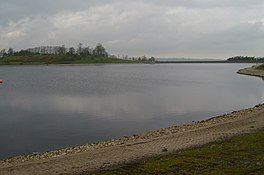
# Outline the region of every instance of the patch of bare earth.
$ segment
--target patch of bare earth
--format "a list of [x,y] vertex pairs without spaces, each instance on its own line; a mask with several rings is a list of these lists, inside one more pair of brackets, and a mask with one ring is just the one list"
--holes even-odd
[[90,172],[98,169],[120,164],[127,163],[141,159],[162,154],[165,147],[167,151],[166,153],[197,146],[231,137],[239,134],[251,132],[264,127],[264,104],[262,105],[258,105],[253,108],[234,112],[228,114],[192,124],[179,126],[173,126],[169,128],[165,128],[140,135],[136,135],[129,137],[125,137],[118,140],[114,140],[90,145],[86,145],[49,152],[41,154],[36,154],[28,156],[12,158],[0,161],[0,174],[7,175],[12,174],[27,175],[36,174],[40,175],[49,174],[77,174],[85,172]]

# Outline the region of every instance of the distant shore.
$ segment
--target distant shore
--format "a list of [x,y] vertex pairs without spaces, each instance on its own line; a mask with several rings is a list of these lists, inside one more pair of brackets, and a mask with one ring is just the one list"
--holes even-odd
[[219,63],[237,64],[246,63],[244,64],[257,63],[264,63],[263,61],[237,61],[221,60],[188,60],[184,61],[186,60],[174,61],[165,61],[157,60],[159,61],[155,61],[155,63],[160,64],[178,64],[193,63],[210,63],[214,64]]
[[[23,175],[30,174],[76,174],[92,172],[99,169],[108,167],[140,160],[146,158],[164,154],[172,153],[176,151],[192,147],[196,147],[211,142],[227,139],[240,134],[253,132],[264,127],[264,103],[251,108],[237,111],[208,119],[209,120],[200,121],[190,124],[178,126],[174,126],[144,133],[139,135],[128,136],[115,140],[80,146],[67,148],[59,150],[43,153],[36,153],[26,156],[20,156],[2,160],[0,160],[0,174],[19,174]],[[264,73],[262,70],[256,70],[254,66],[253,68],[242,69],[237,73],[255,76],[262,76]]]
[[75,55],[77,56],[63,55],[27,55],[23,56],[9,56],[1,58],[0,59],[0,66],[21,65],[77,65],[98,64],[110,64],[137,63],[141,63],[141,61],[133,60],[127,60],[118,58],[102,56],[95,56],[89,55],[85,56]]

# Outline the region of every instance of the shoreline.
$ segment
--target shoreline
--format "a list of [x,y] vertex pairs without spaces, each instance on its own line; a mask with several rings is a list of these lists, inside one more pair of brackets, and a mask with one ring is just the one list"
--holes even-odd
[[243,109],[229,113],[217,116],[212,117],[208,119],[196,121],[188,124],[178,125],[172,125],[172,126],[149,131],[140,134],[136,134],[129,136],[124,136],[118,139],[113,139],[106,141],[100,141],[95,143],[87,144],[64,148],[56,150],[44,152],[35,152],[31,154],[27,155],[22,155],[10,157],[8,158],[0,159],[0,165],[4,162],[9,162],[18,161],[25,162],[32,159],[41,159],[58,157],[66,155],[78,153],[90,149],[95,149],[108,147],[127,144],[133,144],[134,142],[147,140],[148,139],[154,139],[160,137],[166,136],[174,133],[187,131],[212,124],[213,124],[227,120],[230,118],[236,118],[236,115],[240,115],[241,113],[250,112],[254,110],[260,110],[259,108],[264,109],[264,103],[262,104],[258,104],[251,108]]
[[262,70],[256,69],[256,66],[253,66],[253,67],[241,69],[237,71],[239,72],[236,73],[244,75],[253,76],[257,77],[264,78],[264,71]]
[[[134,64],[150,64],[152,63],[144,62],[132,62],[134,61],[129,62],[125,62],[126,60],[123,62],[107,62],[89,63],[49,63],[51,64],[38,63],[12,64],[1,64],[0,62],[0,67],[10,66],[78,66],[95,65],[116,65],[129,64],[127,65]],[[258,62],[238,62],[220,61],[178,61],[172,62],[160,61],[156,61],[155,64],[249,64],[260,63]]]
[[[147,132],[139,135],[127,136],[119,139],[67,148],[43,153],[36,153],[31,155],[14,157],[6,159],[0,160],[0,173],[9,174],[71,174],[96,171],[101,168],[109,167],[159,155],[164,154],[162,149],[166,148],[168,151],[166,154],[176,151],[199,146],[212,142],[226,139],[240,134],[253,132],[264,127],[264,104],[259,104],[254,107],[231,112],[231,113],[218,116],[205,120],[194,122],[196,123],[182,125],[178,125]],[[247,68],[238,71],[239,74],[264,77],[264,71],[258,70],[253,72],[254,68]]]
[[[252,108],[244,109],[219,116],[214,117],[206,120],[198,121],[195,123],[176,126],[172,126],[168,128],[162,128],[158,130],[149,132],[139,135],[135,135],[128,137],[124,137],[117,140],[113,140],[94,144],[84,145],[43,153],[37,153],[26,156],[18,156],[3,160],[0,160],[0,175],[3,171],[5,174],[17,174],[12,172],[19,172],[18,174],[28,174],[32,171],[37,174],[56,174],[65,173],[75,174],[83,171],[88,172],[92,172],[99,169],[118,165],[144,159],[163,154],[162,149],[164,148],[168,149],[168,153],[193,147],[197,147],[208,143],[227,139],[240,134],[253,132],[264,127],[264,104],[259,104]],[[43,172],[35,172],[35,166],[41,166]],[[77,162],[78,168],[76,169],[73,168],[72,162]],[[67,168],[59,167],[63,163]],[[58,173],[54,172],[59,166]],[[160,145],[153,148],[151,147],[154,145]],[[148,149],[145,154],[144,149]],[[175,145],[175,143],[179,143],[179,145]],[[54,165],[58,166],[55,169]]]
[[125,63],[127,62],[121,63],[121,62],[119,63],[85,63],[81,64],[79,63],[73,64],[75,63],[69,64],[0,64],[0,67],[13,67],[28,66],[83,66],[98,65],[124,65],[128,64],[126,65],[139,64],[146,64],[144,63],[135,62],[128,63],[130,62]]

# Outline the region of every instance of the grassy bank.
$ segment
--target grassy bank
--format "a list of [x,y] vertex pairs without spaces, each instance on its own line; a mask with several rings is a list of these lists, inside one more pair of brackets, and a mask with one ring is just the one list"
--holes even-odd
[[[94,173],[96,175],[106,175],[115,174],[119,175],[124,174],[168,174],[262,174],[264,171],[264,131],[258,131],[257,133],[238,136],[226,141],[216,143],[212,143],[202,147],[190,149],[179,152],[172,155],[167,155],[163,156],[140,162],[135,164],[127,165],[111,170]],[[166,147],[162,150],[166,153]]]
[[263,70],[264,72],[264,64],[261,65],[256,68],[256,69]]
[[105,57],[97,56],[77,56],[61,55],[63,56],[57,55],[30,55],[28,56],[11,56],[5,57],[0,59],[0,65],[33,65],[52,64],[87,64],[106,63],[138,63],[138,61],[126,60],[114,58]]

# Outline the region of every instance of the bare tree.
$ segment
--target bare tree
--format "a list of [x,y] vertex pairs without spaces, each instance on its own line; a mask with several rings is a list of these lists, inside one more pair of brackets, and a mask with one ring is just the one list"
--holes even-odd
[[98,43],[100,44],[97,44],[97,45],[93,51],[93,55],[100,56],[106,56],[107,58],[108,54],[105,49],[102,45],[103,44]]
[[72,47],[70,47],[69,50],[68,54],[71,55],[75,55],[76,52],[74,48]]
[[5,48],[4,50],[3,48],[0,52],[0,57],[4,57],[6,54]]
[[9,48],[8,51],[8,55],[10,56],[14,54],[14,49],[13,48]]
[[78,44],[77,53],[79,55],[81,55],[82,51],[82,43],[80,43]]
[[64,45],[62,45],[62,46],[58,48],[58,54],[61,55],[65,55],[66,53],[66,49]]
[[146,56],[142,56],[141,60],[143,61],[147,61],[147,57]]
[[82,51],[82,55],[89,56],[87,55],[91,55],[92,51],[93,50],[89,48],[91,47],[85,47]]
[[153,57],[152,56],[149,60],[149,61],[154,62],[155,62],[155,58]]

